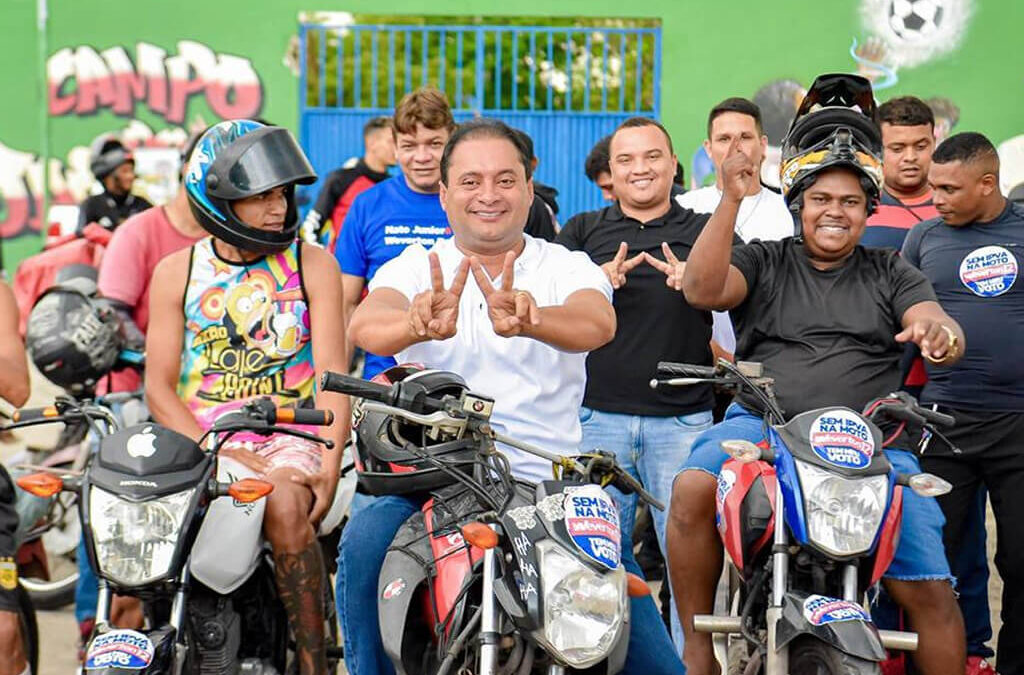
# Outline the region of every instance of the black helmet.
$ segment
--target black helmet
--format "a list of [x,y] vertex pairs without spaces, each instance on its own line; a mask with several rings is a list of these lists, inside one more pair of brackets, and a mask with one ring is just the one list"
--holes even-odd
[[[206,131],[193,150],[184,182],[191,209],[198,223],[213,236],[246,251],[267,254],[285,250],[295,239],[299,224],[293,185],[315,183],[316,176],[301,148],[287,129],[267,126],[250,120],[234,120],[219,123]],[[287,211],[283,230],[279,232],[264,231],[244,224],[235,215],[230,203],[282,186],[286,187]]]
[[26,347],[35,365],[48,380],[76,395],[92,391],[99,379],[111,371],[116,363],[121,349],[121,340],[115,312],[100,300],[93,298],[90,294],[95,292],[95,282],[85,278],[76,278],[55,285],[42,294],[29,313],[26,335]]
[[[434,438],[428,428],[379,413],[365,410],[360,400],[354,408],[354,427],[356,432],[355,463],[360,484],[368,493],[376,495],[422,493],[451,484],[453,479],[433,463],[421,457],[425,453],[453,468],[465,465],[473,461],[477,449],[473,440],[438,434]],[[390,385],[396,382],[415,383],[423,388],[423,395],[438,398],[448,395],[459,397],[469,389],[464,380],[454,373],[429,369],[417,364],[404,364],[389,368],[373,378],[374,382]]]
[[783,142],[780,181],[784,197],[794,215],[799,212],[803,192],[820,172],[831,167],[844,166],[853,169],[859,174],[868,199],[868,213],[872,213],[880,195],[882,180],[882,149],[881,132],[876,121],[877,113],[870,83],[863,77],[844,74],[829,74],[817,77],[805,96]]
[[114,134],[108,133],[95,138],[90,149],[91,156],[90,163],[90,168],[96,179],[101,181],[116,170],[120,166],[127,162],[134,162],[132,154]]

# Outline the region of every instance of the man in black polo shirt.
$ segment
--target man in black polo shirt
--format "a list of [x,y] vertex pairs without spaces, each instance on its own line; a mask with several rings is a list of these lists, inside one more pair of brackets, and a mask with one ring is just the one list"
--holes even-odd
[[1024,543],[1016,531],[1024,512],[1024,360],[1020,357],[1024,336],[1024,283],[1018,283],[1024,255],[1024,207],[1010,203],[999,192],[999,158],[989,140],[979,133],[960,133],[949,138],[935,151],[928,177],[940,217],[915,226],[906,239],[902,256],[929,277],[942,307],[965,328],[971,350],[951,369],[926,364],[929,379],[920,398],[957,418],[957,426],[947,434],[955,449],[935,437],[930,438],[921,459],[921,466],[951,482],[954,491],[938,499],[946,518],[944,537],[948,559],[956,560],[967,536],[964,525],[973,509],[975,492],[982,483],[989,491],[997,525],[996,565],[1004,583],[997,669],[1002,675],[1024,674]]
[[[670,390],[653,390],[648,386],[659,360],[711,364],[711,312],[693,309],[666,281],[665,275],[654,266],[668,260],[686,260],[696,239],[708,219],[678,205],[671,197],[676,161],[669,136],[660,124],[647,118],[631,118],[617,129],[610,140],[610,170],[617,203],[601,210],[580,214],[569,220],[555,241],[571,249],[585,251],[606,273],[615,289],[613,302],[619,327],[613,342],[589,354],[587,361],[587,386],[580,414],[583,431],[581,450],[600,448],[615,453],[619,463],[667,505],[675,472],[688,453],[694,438],[712,425],[713,392],[709,386]],[[632,531],[637,497],[616,494],[624,534]],[[652,511],[659,545],[664,553],[665,511]],[[682,632],[674,629],[674,637],[681,638]]]
[[[859,107],[872,99],[864,79],[838,75],[818,78],[796,118],[784,145],[782,185],[787,204],[799,218],[799,237],[732,247],[734,221],[744,194],[757,177],[757,168],[735,142],[722,166],[724,198],[698,239],[682,274],[685,297],[693,306],[730,311],[737,334],[737,359],[762,362],[767,376],[774,378],[778,402],[788,417],[810,410],[840,405],[860,410],[871,400],[899,389],[902,343],[914,342],[933,363],[951,364],[962,354],[964,339],[960,326],[939,307],[927,278],[891,250],[859,247],[867,216],[878,199],[881,180],[881,140],[872,112]],[[669,567],[679,614],[687,631],[684,660],[691,675],[711,675],[717,672],[709,635],[692,632],[692,615],[710,612],[723,551],[715,526],[717,477],[727,456],[720,447],[723,439],[763,440],[764,432],[758,402],[742,394],[727,412],[723,422],[699,438],[673,487],[668,529]],[[941,544],[942,514],[935,500],[904,491],[903,534],[883,581],[890,594],[906,611],[911,626],[920,635],[914,663],[924,675],[963,673],[965,656],[963,624],[953,591],[948,563],[934,552]],[[899,473],[920,472],[913,453],[888,446],[885,454]],[[814,107],[814,91],[829,90],[827,107]]]

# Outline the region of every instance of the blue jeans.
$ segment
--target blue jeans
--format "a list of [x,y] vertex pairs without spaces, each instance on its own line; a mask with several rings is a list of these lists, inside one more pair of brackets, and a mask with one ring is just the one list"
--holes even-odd
[[[667,514],[672,492],[673,481],[679,469],[689,456],[694,441],[704,432],[712,427],[712,412],[705,411],[679,416],[642,416],[601,411],[583,406],[580,410],[580,419],[583,433],[580,447],[581,453],[598,449],[613,452],[619,465],[635,478],[665,506],[665,510],[650,509],[660,550],[666,559],[665,534]],[[620,524],[624,537],[633,533],[637,500],[637,495],[625,495],[610,487],[609,492],[616,501],[620,515]],[[681,654],[683,646],[683,633],[673,601],[670,611],[673,641]],[[667,574],[664,583],[669,583]]]
[[[394,669],[383,648],[377,611],[378,578],[388,547],[402,524],[420,508],[421,502],[397,496],[379,497],[353,515],[344,529],[340,543],[336,581],[336,601],[343,634],[346,669],[353,675],[394,675]],[[628,675],[685,675],[685,668],[675,653],[652,597],[632,598],[629,646],[624,672]],[[623,564],[628,571],[640,575],[640,570],[633,557],[628,541],[623,539]]]
[[[920,496],[907,488],[903,493],[903,511],[902,534],[892,562],[885,573],[884,577],[906,581],[931,580],[953,580],[945,555],[937,555],[936,551],[943,551],[943,528],[945,519],[935,498]],[[764,440],[763,419],[734,402],[727,410],[724,420],[698,438],[683,469],[704,471],[717,478],[721,467],[729,456],[720,448],[721,441],[731,439],[744,439],[755,443]],[[912,474],[921,471],[916,455],[904,450],[888,448],[884,451],[892,465],[899,473]]]

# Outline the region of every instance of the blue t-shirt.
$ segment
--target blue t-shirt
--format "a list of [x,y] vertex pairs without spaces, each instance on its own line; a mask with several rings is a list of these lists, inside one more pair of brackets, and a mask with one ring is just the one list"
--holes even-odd
[[[339,237],[335,254],[343,273],[364,278],[368,283],[383,264],[398,256],[409,245],[418,243],[429,249],[437,240],[451,237],[451,230],[437,194],[426,194],[413,191],[406,183],[402,174],[385,180],[357,196],[346,216]],[[395,364],[394,359],[367,353],[363,375],[368,379]]]
[[927,364],[928,382],[922,395],[922,401],[963,409],[999,412],[1024,412],[1024,359],[1019,358],[1020,345],[1024,344],[1024,280],[1020,279],[1024,257],[1024,206],[1009,203],[994,221],[959,227],[948,226],[940,219],[929,220],[912,229],[903,247],[903,258],[923,271],[933,286],[941,307],[963,327],[966,339],[966,351],[962,359],[950,368]]

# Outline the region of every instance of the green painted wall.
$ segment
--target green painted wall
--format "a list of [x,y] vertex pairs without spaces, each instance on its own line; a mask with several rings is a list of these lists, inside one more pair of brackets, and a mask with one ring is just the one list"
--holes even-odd
[[[660,18],[663,30],[663,116],[685,165],[702,138],[707,109],[727,95],[752,96],[761,85],[778,78],[793,78],[806,86],[819,72],[856,69],[849,52],[854,36],[863,41],[868,34],[860,17],[861,5],[888,0],[727,0],[703,2],[688,0],[654,0],[631,6],[618,0],[564,0],[556,5],[560,16],[638,16]],[[134,60],[137,42],[151,43],[175,55],[179,39],[202,43],[214,52],[248,58],[262,85],[262,116],[295,129],[297,113],[297,80],[282,61],[301,10],[422,14],[425,4],[408,0],[394,0],[385,6],[370,0],[173,0],[149,0],[134,4],[111,0],[49,0],[48,53],[90,44],[97,52],[120,45]],[[1024,131],[1024,59],[1019,52],[1020,30],[1024,23],[1024,3],[1019,0],[933,0],[939,3],[962,3],[974,7],[959,48],[919,66],[899,68],[897,86],[879,92],[880,99],[907,92],[924,97],[939,95],[951,98],[962,111],[957,128],[985,131],[997,143]],[[7,103],[0,117],[0,144],[18,152],[39,154],[45,105],[36,28],[36,0],[3,0],[0,4],[0,25],[5,33],[6,63],[0,70],[0,86]],[[100,132],[124,127],[128,120],[105,109],[86,116],[70,114],[50,118],[50,154],[67,164],[72,147],[85,145]],[[521,0],[513,5],[481,0],[438,0],[430,8],[440,14],[489,16],[494,13],[547,16],[554,5],[548,0]],[[8,265],[39,246],[39,237],[24,234],[4,244]],[[9,156],[0,156],[0,224],[10,203],[12,163]],[[134,115],[155,132],[174,126],[139,103]],[[208,123],[216,118],[201,96],[194,96],[188,108],[186,123],[199,113]]]

